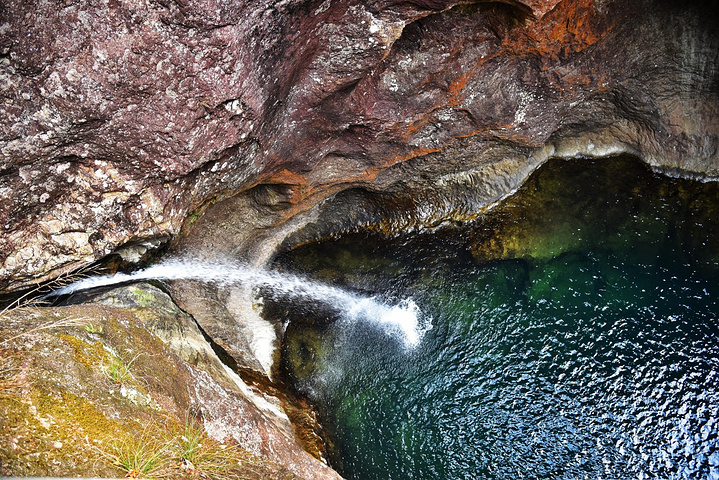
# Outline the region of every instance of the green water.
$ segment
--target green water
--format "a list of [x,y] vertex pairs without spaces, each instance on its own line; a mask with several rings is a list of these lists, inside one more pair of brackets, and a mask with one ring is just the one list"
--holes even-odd
[[406,348],[399,339],[372,325],[331,321],[320,312],[289,304],[280,309],[289,320],[283,357],[286,378],[316,405],[333,446],[329,462],[347,479],[606,478],[719,478],[719,258],[716,240],[718,185],[662,178],[629,159],[598,162],[556,162],[538,171],[517,195],[473,224],[439,231],[388,238],[369,234],[354,234],[302,247],[279,258],[276,265],[355,291],[372,294],[390,302],[412,297],[432,325],[415,349]]

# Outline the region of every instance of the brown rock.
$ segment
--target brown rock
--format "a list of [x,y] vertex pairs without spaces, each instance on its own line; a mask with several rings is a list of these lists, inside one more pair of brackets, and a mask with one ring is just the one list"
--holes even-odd
[[[146,285],[135,285],[114,290],[95,299],[95,304],[57,308],[18,309],[3,313],[0,331],[0,465],[3,475],[29,476],[132,476],[131,472],[114,465],[122,448],[135,445],[144,447],[144,453],[158,454],[158,469],[166,476],[185,478],[175,467],[183,460],[169,447],[191,428],[193,433],[207,439],[200,448],[212,448],[217,460],[199,457],[194,466],[200,475],[226,478],[289,479],[340,478],[334,471],[302,450],[294,438],[292,427],[276,398],[266,395],[223,366],[190,317],[180,311],[162,291]],[[127,457],[141,455],[138,450]]]
[[[83,0],[59,6],[35,1],[8,0],[0,12],[0,90],[0,290],[13,290],[85,265],[130,242],[176,237],[189,213],[260,184],[272,184],[262,207],[282,210],[281,221],[306,211],[323,199],[348,188],[401,189],[403,182],[417,183],[434,198],[439,183],[476,181],[505,186],[477,200],[480,207],[512,191],[537,165],[552,156],[600,156],[622,152],[633,153],[651,165],[678,171],[717,176],[717,31],[715,2],[695,2],[679,7],[665,1],[514,1],[454,5],[453,1],[343,3],[295,0],[281,4],[204,1],[189,3],[160,0],[144,3]],[[487,169],[510,158],[517,169],[497,180]],[[246,223],[255,232],[260,227],[256,218]],[[246,252],[244,245],[225,249]]]

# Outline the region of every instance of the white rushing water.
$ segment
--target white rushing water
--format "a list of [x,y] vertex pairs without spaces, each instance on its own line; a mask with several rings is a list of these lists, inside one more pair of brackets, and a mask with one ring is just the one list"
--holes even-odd
[[395,305],[390,305],[376,298],[359,295],[336,287],[330,286],[295,275],[260,269],[236,262],[210,262],[179,260],[167,260],[167,261],[129,274],[119,273],[112,275],[92,277],[78,281],[53,292],[48,296],[61,296],[88,289],[144,280],[195,280],[222,286],[241,285],[260,286],[268,288],[273,294],[322,302],[336,310],[346,319],[353,321],[367,321],[382,329],[385,333],[401,340],[405,346],[412,348],[419,344],[425,331],[431,328],[430,319],[423,316],[418,307],[411,299],[406,299]]

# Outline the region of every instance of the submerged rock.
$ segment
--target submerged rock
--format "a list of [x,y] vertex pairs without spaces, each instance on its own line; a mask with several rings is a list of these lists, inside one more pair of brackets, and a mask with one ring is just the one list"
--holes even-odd
[[719,184],[712,182],[701,183],[684,179],[667,178],[649,170],[646,166],[630,157],[615,157],[610,159],[555,161],[549,162],[533,174],[515,194],[482,216],[469,236],[469,247],[476,261],[481,263],[494,260],[521,259],[538,263],[578,250],[609,250],[625,245],[633,245],[640,251],[646,246],[676,243],[684,246],[684,256],[700,265],[709,265],[719,260],[719,242],[708,233],[719,227],[714,213],[719,205]]

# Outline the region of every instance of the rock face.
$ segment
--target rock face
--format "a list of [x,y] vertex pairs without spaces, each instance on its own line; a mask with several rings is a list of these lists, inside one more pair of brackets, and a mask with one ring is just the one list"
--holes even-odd
[[[164,292],[143,284],[113,290],[93,299],[90,305],[37,309],[17,309],[3,316],[0,326],[0,468],[2,475],[101,476],[132,476],[129,468],[117,465],[123,454],[144,461],[157,454],[157,471],[139,471],[143,477],[199,478],[318,479],[340,478],[335,472],[303,451],[295,440],[292,426],[276,400],[243,382],[238,376],[224,367],[191,318],[179,310]],[[180,452],[176,443],[189,435],[200,438],[199,455],[191,459],[186,448]],[[195,474],[177,469],[183,458],[192,462]]]
[[7,0],[0,8],[0,288],[10,291],[76,269],[123,247],[144,251],[143,242],[167,242],[214,202],[232,197],[246,228],[222,250],[243,256],[271,236],[278,243],[284,234],[256,235],[347,189],[430,191],[435,220],[455,208],[442,198],[446,190],[471,188],[471,207],[486,205],[513,190],[540,163],[552,156],[632,153],[652,165],[678,171],[717,176],[718,51],[716,1],[678,6],[666,1],[537,0],[469,3],[446,0],[413,2],[253,1],[86,0],[59,5],[41,1]]

